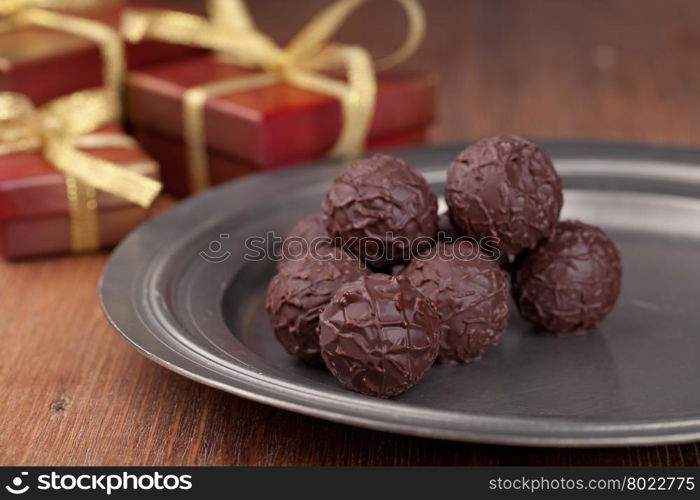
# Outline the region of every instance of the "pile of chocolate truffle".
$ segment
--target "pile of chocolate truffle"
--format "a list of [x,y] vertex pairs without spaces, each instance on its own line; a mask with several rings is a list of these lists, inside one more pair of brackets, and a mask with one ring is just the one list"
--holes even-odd
[[601,229],[576,221],[558,221],[563,202],[562,182],[548,156],[538,146],[517,137],[497,137],[479,141],[461,152],[450,166],[444,191],[449,213],[439,217],[437,199],[420,173],[398,158],[380,154],[353,163],[334,181],[323,202],[322,211],[299,221],[285,238],[305,250],[281,261],[268,289],[266,306],[276,338],[289,353],[309,363],[323,363],[345,387],[375,397],[395,397],[418,382],[434,363],[452,365],[477,361],[499,341],[508,323],[510,290],[523,317],[540,329],[557,335],[592,330],[612,309],[621,288],[621,262],[617,249]]

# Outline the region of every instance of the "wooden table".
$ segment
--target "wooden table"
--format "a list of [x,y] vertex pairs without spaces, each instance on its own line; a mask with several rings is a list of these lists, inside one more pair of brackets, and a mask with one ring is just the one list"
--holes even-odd
[[[0,265],[0,464],[173,465],[177,464],[324,465],[543,464],[700,465],[700,449],[696,444],[647,448],[595,449],[531,449],[463,444],[399,436],[334,424],[261,405],[194,383],[141,357],[110,328],[99,309],[96,290],[106,253]],[[432,137],[434,141],[457,140],[495,134],[521,134],[533,137],[593,138],[700,145],[700,8],[696,0],[637,2],[537,0],[509,1],[424,0],[430,17],[428,40],[409,66],[437,71],[442,78],[439,118]],[[255,0],[255,14],[264,28],[284,39],[291,35],[322,1]],[[395,7],[388,2],[376,2],[376,17],[366,10],[342,34],[346,40],[366,40],[371,47],[387,48],[401,37],[401,22],[388,22]]]

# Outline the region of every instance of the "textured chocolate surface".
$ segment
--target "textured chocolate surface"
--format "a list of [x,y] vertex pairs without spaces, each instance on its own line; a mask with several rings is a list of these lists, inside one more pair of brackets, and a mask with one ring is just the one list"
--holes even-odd
[[292,256],[299,255],[307,251],[312,243],[322,238],[326,238],[330,244],[330,238],[325,227],[324,218],[322,212],[317,212],[300,219],[289,231],[286,235],[281,250],[282,259],[277,262],[278,269],[287,260],[286,257],[290,255]]
[[281,266],[277,275],[273,278],[268,287],[265,305],[275,334],[278,340],[289,353],[309,363],[320,362],[318,338],[318,322],[320,313],[343,283],[356,279],[367,272],[361,267],[358,259],[337,248],[325,244],[318,247],[317,251],[299,260],[288,260]]
[[506,274],[497,261],[485,260],[488,256],[481,252],[478,246],[470,241],[461,240],[454,243],[440,242],[422,256],[413,260],[402,273],[437,307],[442,329],[438,362],[444,364],[464,363],[479,360],[490,347],[498,343],[507,325],[509,314],[508,304],[509,286]]
[[410,255],[410,249],[418,245],[423,237],[434,238],[436,234],[437,216],[437,199],[422,176],[402,160],[390,156],[378,154],[368,158],[359,160],[352,164],[334,182],[327,194],[322,205],[328,231],[332,237],[339,237],[350,250],[377,269],[386,267],[390,263],[406,260]]
[[514,295],[524,318],[546,331],[558,334],[580,332],[591,329],[598,325],[613,308],[620,292],[622,268],[620,255],[614,244],[601,229],[578,221],[564,221],[558,223],[551,238],[537,249],[524,255],[517,261],[513,282]]
[[320,339],[321,353],[326,365],[344,386],[360,393],[383,398],[394,396],[408,389],[419,381],[435,360],[439,349],[440,325],[437,312],[429,301],[405,277],[371,274],[341,287],[321,315],[320,326]]
[[500,247],[507,254],[517,255],[522,250],[535,248],[538,242],[550,235],[558,218],[563,202],[562,183],[549,158],[542,150],[532,143],[518,137],[495,137],[477,141],[459,154],[449,167],[445,189],[445,195],[453,223],[467,234],[479,237],[494,236],[500,238]]

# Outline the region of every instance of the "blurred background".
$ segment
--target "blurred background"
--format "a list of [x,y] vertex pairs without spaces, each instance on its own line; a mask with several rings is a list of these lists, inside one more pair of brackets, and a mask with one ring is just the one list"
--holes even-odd
[[[421,0],[427,12],[428,27],[426,40],[416,55],[400,68],[432,71],[440,76],[438,116],[431,134],[432,141],[455,141],[496,134],[518,134],[534,138],[565,137],[695,145],[700,143],[700,65],[696,64],[700,46],[700,4],[694,0],[457,0]],[[377,0],[360,9],[338,35],[339,41],[362,44],[377,54],[387,53],[401,41],[405,24],[397,2]],[[327,0],[257,0],[248,3],[260,28],[280,41],[290,39]],[[197,0],[160,0],[160,4],[190,9],[200,7]]]

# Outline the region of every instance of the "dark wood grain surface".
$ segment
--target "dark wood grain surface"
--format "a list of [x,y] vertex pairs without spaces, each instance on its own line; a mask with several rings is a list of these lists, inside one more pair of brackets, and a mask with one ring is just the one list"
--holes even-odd
[[[0,265],[0,464],[49,464],[366,465],[515,464],[572,465],[700,465],[700,448],[697,444],[644,448],[594,449],[540,449],[487,446],[404,437],[334,424],[261,405],[191,382],[141,357],[110,328],[99,309],[96,290],[106,253]],[[700,146],[700,4],[695,0],[616,1],[540,0],[423,0],[429,15],[429,38],[408,66],[437,72],[442,80],[438,121],[431,136],[434,141],[462,141],[484,135],[513,133],[536,137],[598,138]],[[380,52],[401,38],[402,22],[391,2],[378,1],[355,16],[341,37],[348,41],[363,41]],[[262,26],[281,39],[289,38],[323,0],[254,0],[254,11]]]

